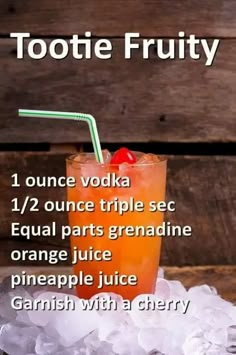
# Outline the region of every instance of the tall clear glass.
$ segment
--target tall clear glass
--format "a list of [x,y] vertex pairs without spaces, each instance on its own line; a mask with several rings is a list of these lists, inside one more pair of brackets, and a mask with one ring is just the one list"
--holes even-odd
[[[127,164],[118,165],[108,164],[97,164],[93,154],[84,153],[71,156],[67,160],[67,176],[72,176],[76,178],[76,187],[67,189],[68,201],[92,201],[95,206],[95,212],[69,212],[69,223],[72,228],[76,226],[95,226],[103,226],[104,236],[94,236],[95,230],[88,229],[86,236],[70,236],[71,250],[75,247],[81,250],[88,250],[92,246],[94,250],[110,250],[112,254],[112,261],[80,261],[74,265],[74,273],[78,275],[81,271],[85,274],[93,275],[94,281],[94,286],[77,286],[77,293],[79,297],[87,299],[100,292],[114,292],[121,295],[127,299],[132,299],[140,294],[150,293],[154,292],[160,257],[161,243],[161,237],[130,237],[123,231],[122,235],[116,239],[109,238],[109,233],[111,226],[159,226],[163,221],[163,212],[151,212],[149,206],[150,201],[165,201],[167,160],[163,159],[152,162],[148,161],[131,165]],[[82,187],[81,178],[97,176],[101,178],[110,174],[114,173],[118,176],[128,176],[131,187]],[[100,206],[101,199],[108,201],[129,201],[132,196],[135,201],[142,201],[145,207],[143,212],[127,212],[121,215],[113,210],[109,212],[102,212]],[[112,285],[99,288],[99,271],[107,275],[113,275],[117,273],[124,275],[137,275],[137,285]],[[141,156],[140,152],[135,154]]]

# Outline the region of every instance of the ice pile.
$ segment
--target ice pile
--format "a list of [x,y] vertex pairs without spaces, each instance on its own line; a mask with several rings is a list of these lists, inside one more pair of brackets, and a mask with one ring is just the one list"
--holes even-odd
[[[119,295],[109,294],[117,302],[117,310],[82,311],[79,305],[79,299],[66,290],[59,294],[57,290],[51,291],[41,288],[27,288],[19,287],[13,291],[10,287],[10,280],[6,278],[0,286],[0,354],[17,355],[110,355],[118,354],[123,355],[219,355],[236,354],[236,306],[222,299],[214,288],[205,285],[193,287],[187,291],[179,281],[168,281],[164,279],[163,271],[160,269],[157,285],[156,297],[165,301],[174,299],[190,301],[187,311],[184,315],[181,309],[175,310],[138,310],[135,306],[137,299],[133,301],[133,306],[130,311],[123,310],[123,300]],[[35,299],[39,297],[43,299],[50,299],[54,295],[63,298],[65,293],[70,294],[71,299],[74,299],[77,306],[75,311],[16,311],[11,308],[11,297],[19,296],[29,299]],[[146,295],[140,295],[137,300],[145,299]]]

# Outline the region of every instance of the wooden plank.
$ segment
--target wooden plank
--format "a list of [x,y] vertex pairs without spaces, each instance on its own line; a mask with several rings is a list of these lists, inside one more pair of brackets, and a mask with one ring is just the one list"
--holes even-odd
[[[192,226],[193,232],[192,238],[164,238],[161,261],[164,265],[199,265],[236,264],[236,241],[235,237],[236,227],[236,218],[235,213],[236,205],[236,157],[181,157],[170,157],[168,165],[167,199],[176,201],[177,209],[175,213],[166,215],[166,219],[174,224],[183,225],[188,224]],[[1,265],[9,264],[9,253],[13,246],[23,248],[51,248],[55,246],[62,246],[68,248],[68,241],[62,243],[60,236],[46,240],[39,238],[34,238],[32,245],[30,241],[23,242],[21,238],[15,241],[10,236],[10,225],[12,221],[24,224],[48,224],[55,220],[59,226],[68,222],[65,214],[38,212],[30,215],[26,213],[22,216],[11,212],[11,200],[15,197],[19,197],[21,201],[24,196],[28,195],[40,198],[42,203],[48,200],[65,199],[65,191],[61,189],[46,189],[34,188],[29,190],[23,187],[14,189],[10,187],[12,173],[19,172],[22,181],[28,175],[64,176],[65,172],[64,153],[0,153],[0,193],[1,199],[0,204],[0,238],[4,238],[0,261]]]
[[[206,266],[184,267],[168,267],[164,266],[165,278],[169,280],[178,280],[182,282],[187,289],[191,287],[199,285],[206,284],[217,289],[218,293],[225,299],[234,303],[236,303],[236,265],[228,266],[221,266]],[[27,273],[32,274],[67,274],[72,271],[71,267],[34,267],[25,267],[24,269]],[[12,274],[16,274],[22,270],[18,267],[0,267],[0,282],[6,277]]]
[[153,54],[150,60],[142,60],[141,50],[134,53],[132,60],[124,60],[123,40],[114,40],[113,59],[105,61],[97,59],[77,61],[70,56],[65,60],[59,61],[48,57],[38,61],[27,58],[20,60],[16,59],[14,40],[0,40],[0,102],[5,104],[1,106],[0,117],[0,134],[2,143],[35,142],[68,143],[91,141],[87,125],[74,123],[43,119],[17,118],[17,108],[45,109],[89,112],[96,117],[102,142],[229,142],[236,141],[235,121],[236,109],[235,95],[236,65],[236,40],[222,40],[214,65],[210,68],[204,65],[205,61],[203,57],[200,61],[184,60],[167,61],[159,60]]
[[67,35],[74,33],[83,33],[88,30],[92,31],[95,35],[104,36],[122,36],[126,32],[139,32],[146,36],[160,35],[165,36],[173,36],[177,35],[178,31],[183,30],[189,33],[195,33],[201,36],[229,36],[231,37],[236,35],[236,27],[234,15],[236,11],[236,5],[234,0],[213,0],[209,1],[187,0],[176,1],[170,0],[148,0],[144,1],[138,0],[101,0],[98,2],[95,0],[71,0],[67,1],[63,0],[52,1],[42,0],[40,2],[34,1],[0,0],[0,13],[1,33],[18,32],[31,32],[35,34],[46,35],[50,34]]

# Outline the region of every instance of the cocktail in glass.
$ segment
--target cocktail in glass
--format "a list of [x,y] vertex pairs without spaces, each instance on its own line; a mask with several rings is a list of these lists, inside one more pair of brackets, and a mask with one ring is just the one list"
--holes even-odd
[[[69,223],[72,228],[76,226],[90,226],[87,230],[86,236],[70,236],[71,249],[88,250],[92,246],[94,250],[111,250],[112,261],[79,261],[74,266],[74,272],[77,276],[81,272],[93,276],[94,282],[92,286],[83,285],[77,287],[77,293],[79,297],[87,299],[101,292],[113,292],[121,295],[127,299],[132,299],[140,294],[154,293],[160,257],[161,237],[135,236],[130,236],[122,229],[119,237],[111,236],[111,226],[160,226],[163,221],[163,212],[151,212],[149,207],[150,201],[165,201],[166,179],[166,159],[158,157],[152,154],[145,154],[134,152],[138,162],[134,164],[110,164],[109,153],[104,151],[105,164],[96,163],[94,154],[85,153],[72,156],[67,159],[67,176],[72,176],[76,178],[76,187],[67,189],[68,201],[93,201],[95,208],[95,212],[69,212]],[[117,176],[128,177],[130,182],[130,187],[83,187],[81,177],[86,178],[96,176],[100,178],[110,174]],[[101,211],[101,198],[105,201],[130,201],[131,196],[134,201],[142,201],[144,205],[144,211],[128,211],[122,214],[112,209],[108,212]],[[137,285],[109,285],[99,288],[99,272],[108,275],[137,275]],[[103,226],[103,235],[99,237],[101,230],[90,229],[93,226]]]

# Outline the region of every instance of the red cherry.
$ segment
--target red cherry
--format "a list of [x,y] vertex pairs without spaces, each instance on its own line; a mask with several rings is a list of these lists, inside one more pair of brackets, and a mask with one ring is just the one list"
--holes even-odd
[[127,163],[132,164],[136,163],[136,158],[134,154],[129,150],[126,148],[120,148],[119,150],[115,152],[111,160],[111,164],[118,164]]

